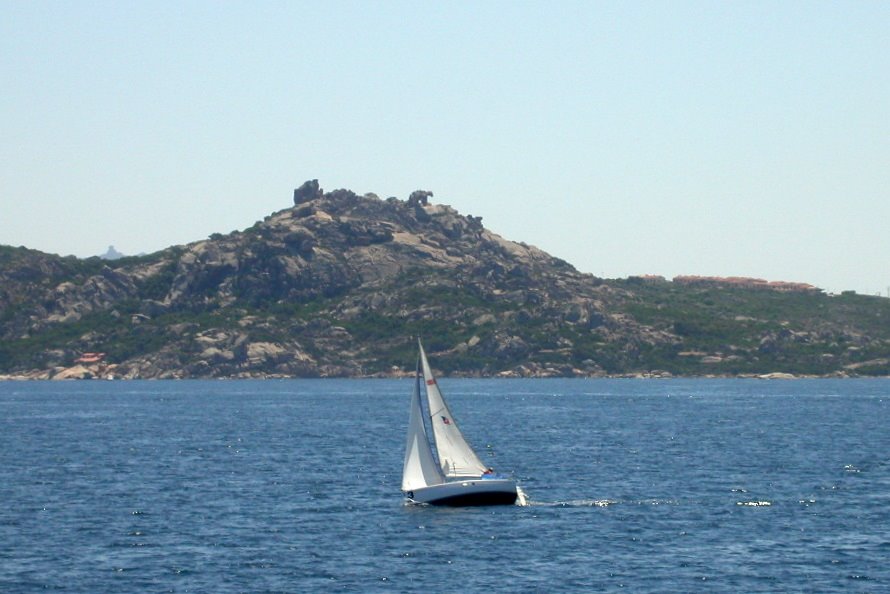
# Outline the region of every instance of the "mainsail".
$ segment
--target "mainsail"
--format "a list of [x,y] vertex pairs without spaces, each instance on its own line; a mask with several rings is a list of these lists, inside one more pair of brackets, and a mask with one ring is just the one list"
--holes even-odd
[[403,470],[402,491],[409,491],[436,484],[442,483],[444,479],[436,463],[433,458],[423,421],[420,398],[420,378],[418,373],[413,396],[411,400],[405,457]]
[[430,421],[433,433],[442,474],[446,477],[478,477],[485,471],[486,467],[481,461],[462,435],[438,388],[437,382],[430,369],[423,347],[419,342],[421,362],[429,409]]

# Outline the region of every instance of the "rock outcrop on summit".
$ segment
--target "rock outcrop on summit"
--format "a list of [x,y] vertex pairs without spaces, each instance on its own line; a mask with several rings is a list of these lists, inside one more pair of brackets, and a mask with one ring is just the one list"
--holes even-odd
[[323,192],[317,179],[313,179],[305,182],[299,187],[294,190],[294,195],[293,200],[295,205],[299,205],[306,202],[319,198],[323,196]]

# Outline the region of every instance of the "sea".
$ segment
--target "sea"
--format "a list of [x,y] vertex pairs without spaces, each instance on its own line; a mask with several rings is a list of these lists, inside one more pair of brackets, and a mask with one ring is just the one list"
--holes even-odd
[[400,487],[411,380],[307,380],[0,382],[0,592],[620,592],[890,592],[890,380],[560,379],[480,380],[445,378],[438,382],[467,438],[496,471],[514,476],[527,496],[528,506],[449,508],[405,504]]

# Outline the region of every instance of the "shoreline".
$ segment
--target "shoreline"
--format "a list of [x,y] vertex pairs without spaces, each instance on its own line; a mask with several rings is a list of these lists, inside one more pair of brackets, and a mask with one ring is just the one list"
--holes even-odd
[[[727,374],[683,375],[660,371],[617,374],[568,375],[548,374],[524,375],[508,372],[503,372],[492,375],[474,375],[470,374],[440,375],[443,379],[480,379],[503,380],[528,379],[566,379],[589,380],[603,379],[658,380],[750,379],[759,380],[780,380],[789,381],[807,379],[890,379],[889,375],[865,375],[837,372],[822,375],[775,372],[759,374]],[[46,382],[69,381],[204,381],[212,380],[225,381],[305,380],[372,379],[410,379],[414,377],[413,373],[373,374],[368,375],[292,376],[273,374],[247,374],[232,376],[181,376],[173,373],[155,377],[121,377],[112,375],[53,373],[47,370],[16,374],[0,374],[0,382]]]

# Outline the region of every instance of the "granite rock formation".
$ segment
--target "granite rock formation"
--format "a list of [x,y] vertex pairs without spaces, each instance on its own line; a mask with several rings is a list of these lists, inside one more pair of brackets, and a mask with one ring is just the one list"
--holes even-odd
[[[294,206],[272,214],[247,229],[142,256],[114,260],[63,258],[22,248],[0,247],[0,374],[19,377],[106,377],[139,378],[393,376],[411,373],[414,363],[414,336],[422,335],[441,372],[457,375],[515,376],[688,375],[753,375],[779,372],[823,374],[883,374],[890,356],[890,331],[872,322],[890,317],[883,300],[836,299],[816,291],[778,293],[724,285],[637,281],[606,281],[584,273],[532,246],[505,239],[483,227],[480,219],[430,201],[431,192],[416,191],[405,201],[341,189],[325,193],[314,179],[294,190]],[[103,352],[103,361],[83,363],[84,352]]]

